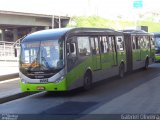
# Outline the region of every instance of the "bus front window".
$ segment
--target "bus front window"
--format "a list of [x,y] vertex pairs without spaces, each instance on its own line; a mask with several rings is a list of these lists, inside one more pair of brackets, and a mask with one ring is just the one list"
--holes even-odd
[[63,45],[62,41],[58,40],[48,40],[46,41],[41,41],[29,42],[25,42],[21,44],[20,64],[20,67],[21,71],[26,73],[37,72],[55,73],[55,71],[57,71],[63,68],[64,64],[63,57]]

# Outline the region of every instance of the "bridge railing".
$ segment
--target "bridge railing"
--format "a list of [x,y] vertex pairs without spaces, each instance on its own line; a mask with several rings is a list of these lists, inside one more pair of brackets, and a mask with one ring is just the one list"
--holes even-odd
[[18,61],[19,59],[18,55],[16,58],[14,53],[15,49],[16,47],[18,54],[20,50],[20,43],[18,42],[14,43],[16,42],[12,42],[0,41],[0,61]]

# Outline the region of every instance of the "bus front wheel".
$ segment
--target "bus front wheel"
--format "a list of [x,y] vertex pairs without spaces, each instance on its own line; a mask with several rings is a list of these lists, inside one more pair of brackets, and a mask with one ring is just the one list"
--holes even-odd
[[85,74],[84,79],[84,85],[83,86],[84,90],[90,90],[92,86],[92,77],[90,73],[89,72]]

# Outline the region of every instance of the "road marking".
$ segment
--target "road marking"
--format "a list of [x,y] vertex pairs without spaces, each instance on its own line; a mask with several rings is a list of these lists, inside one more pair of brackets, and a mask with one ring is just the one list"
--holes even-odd
[[1,84],[14,81],[20,80],[20,78],[13,78],[15,79],[3,80],[5,81],[0,81],[0,85]]

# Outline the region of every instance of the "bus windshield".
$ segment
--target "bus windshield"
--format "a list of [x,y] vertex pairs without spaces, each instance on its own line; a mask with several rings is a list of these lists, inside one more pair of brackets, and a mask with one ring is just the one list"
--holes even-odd
[[62,40],[43,40],[39,41],[25,42],[21,44],[20,64],[20,67],[22,71],[35,72],[47,72],[48,74],[48,71],[53,72],[53,71],[62,69],[64,65],[63,56],[63,44]]

